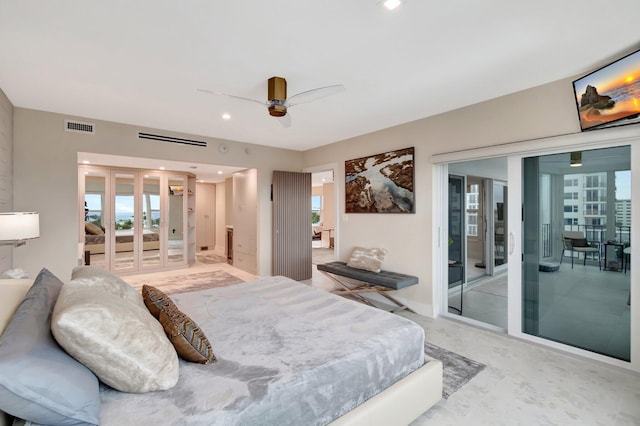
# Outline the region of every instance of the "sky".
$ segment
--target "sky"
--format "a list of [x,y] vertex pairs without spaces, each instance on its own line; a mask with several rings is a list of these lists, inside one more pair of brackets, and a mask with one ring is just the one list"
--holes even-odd
[[617,171],[616,174],[615,187],[616,185],[616,199],[622,200],[623,199],[631,199],[631,171]]
[[581,95],[584,93],[587,85],[595,86],[598,91],[601,94],[615,87],[635,81],[640,77],[640,50],[634,53],[586,76],[575,81],[574,85],[577,99],[580,100]]

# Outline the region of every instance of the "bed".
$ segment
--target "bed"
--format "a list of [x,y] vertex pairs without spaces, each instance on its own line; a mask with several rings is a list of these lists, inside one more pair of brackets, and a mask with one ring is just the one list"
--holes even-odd
[[[137,424],[142,417],[149,424],[178,423],[188,425],[244,425],[261,424],[296,425],[407,424],[440,400],[442,389],[442,363],[424,357],[424,333],[422,328],[404,318],[339,297],[283,277],[266,277],[253,282],[226,287],[171,295],[177,306],[197,323],[210,339],[217,361],[210,364],[196,364],[179,360],[179,383],[165,391],[136,394],[120,392],[100,384],[100,425]],[[0,293],[6,288],[0,284]]]
[[[84,249],[90,252],[92,255],[105,253],[105,239],[106,235],[104,233],[98,234],[85,233]],[[116,252],[126,252],[133,251],[133,230],[116,230]],[[144,229],[143,234],[143,250],[159,250],[160,246],[159,237],[159,233]]]

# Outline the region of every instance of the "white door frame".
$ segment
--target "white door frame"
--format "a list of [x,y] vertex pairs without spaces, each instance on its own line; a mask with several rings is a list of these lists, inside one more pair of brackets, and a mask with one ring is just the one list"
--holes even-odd
[[[640,373],[640,278],[640,274],[630,270],[631,289],[631,361],[627,362],[530,335],[522,332],[522,216],[522,192],[515,188],[522,188],[522,158],[531,156],[551,154],[577,150],[595,149],[626,145],[631,145],[632,203],[632,211],[640,211],[640,147],[640,137],[637,126],[625,126],[618,128],[614,128],[542,139],[435,155],[431,158],[434,170],[433,204],[441,207],[434,212],[433,231],[438,243],[434,249],[433,297],[436,314],[444,316],[453,316],[447,312],[446,292],[442,290],[446,276],[446,244],[439,243],[446,240],[446,231],[448,227],[446,211],[448,205],[445,186],[449,163],[496,157],[508,157],[508,228],[504,231],[508,241],[507,249],[508,261],[508,325],[507,332],[510,336]],[[640,232],[634,232],[631,236],[631,246],[640,247]],[[640,215],[636,214],[632,216],[631,229],[640,229]],[[631,264],[640,264],[639,249],[631,252]]]

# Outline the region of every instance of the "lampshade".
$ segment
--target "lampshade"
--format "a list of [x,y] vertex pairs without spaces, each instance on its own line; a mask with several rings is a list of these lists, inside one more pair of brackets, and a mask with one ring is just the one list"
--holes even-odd
[[39,237],[39,214],[35,212],[9,212],[5,213],[0,213],[0,241],[16,241],[37,238]]

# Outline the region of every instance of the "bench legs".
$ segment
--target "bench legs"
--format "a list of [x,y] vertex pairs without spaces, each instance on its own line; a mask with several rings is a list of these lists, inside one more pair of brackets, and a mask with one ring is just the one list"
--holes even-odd
[[328,272],[320,271],[321,272],[328,277],[339,284],[341,288],[332,291],[333,294],[344,296],[352,296],[362,302],[373,307],[377,307],[362,295],[364,293],[376,293],[384,297],[398,306],[390,311],[393,313],[406,310],[412,313],[416,312],[386,293],[392,289],[386,287],[368,284],[363,282],[354,286],[353,284],[349,285],[339,279],[334,275]]

